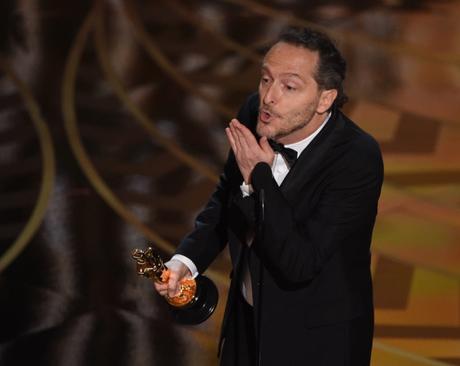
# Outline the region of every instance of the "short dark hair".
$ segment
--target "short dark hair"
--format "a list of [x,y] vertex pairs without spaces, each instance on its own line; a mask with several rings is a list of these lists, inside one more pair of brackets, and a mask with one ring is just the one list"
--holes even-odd
[[337,96],[333,105],[340,108],[347,102],[348,98],[343,89],[343,82],[345,78],[346,70],[346,62],[332,40],[324,33],[309,28],[289,27],[284,30],[279,36],[275,43],[282,42],[306,48],[312,51],[317,51],[319,55],[319,59],[316,71],[314,76],[315,80],[321,89],[328,90],[333,89],[337,89]]

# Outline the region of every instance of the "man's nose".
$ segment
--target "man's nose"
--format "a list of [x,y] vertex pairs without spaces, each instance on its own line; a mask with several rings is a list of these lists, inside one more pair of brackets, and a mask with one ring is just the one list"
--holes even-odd
[[276,104],[276,102],[278,98],[277,91],[274,83],[272,84],[266,88],[265,93],[263,96],[263,103],[268,105],[271,104]]

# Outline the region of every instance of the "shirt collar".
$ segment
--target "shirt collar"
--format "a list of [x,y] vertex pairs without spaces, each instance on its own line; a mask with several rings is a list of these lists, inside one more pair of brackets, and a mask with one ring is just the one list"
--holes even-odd
[[285,145],[286,148],[289,148],[294,150],[297,151],[297,156],[301,156],[300,155],[303,151],[313,140],[319,133],[323,128],[330,118],[331,116],[331,112],[329,112],[326,118],[322,124],[311,134],[304,139],[294,143]]

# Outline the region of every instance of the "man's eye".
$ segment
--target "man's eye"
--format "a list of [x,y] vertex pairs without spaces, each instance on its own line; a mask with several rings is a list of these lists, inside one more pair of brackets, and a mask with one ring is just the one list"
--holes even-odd
[[289,91],[294,91],[297,89],[295,87],[290,85],[286,85],[286,89]]
[[269,82],[269,78],[267,77],[263,77],[261,80],[261,82],[265,84]]

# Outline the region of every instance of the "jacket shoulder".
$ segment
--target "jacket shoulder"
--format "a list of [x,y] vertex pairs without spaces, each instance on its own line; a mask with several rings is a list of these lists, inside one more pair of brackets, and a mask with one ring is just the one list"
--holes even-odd
[[257,121],[259,106],[259,96],[258,92],[254,92],[248,96],[243,104],[240,109],[237,115],[237,119],[243,124],[245,125],[254,132]]
[[364,130],[353,121],[341,112],[340,111],[339,117],[343,122],[343,132],[345,139],[349,145],[349,149],[354,158],[358,158],[361,160],[381,160],[382,156],[379,144],[373,136]]

